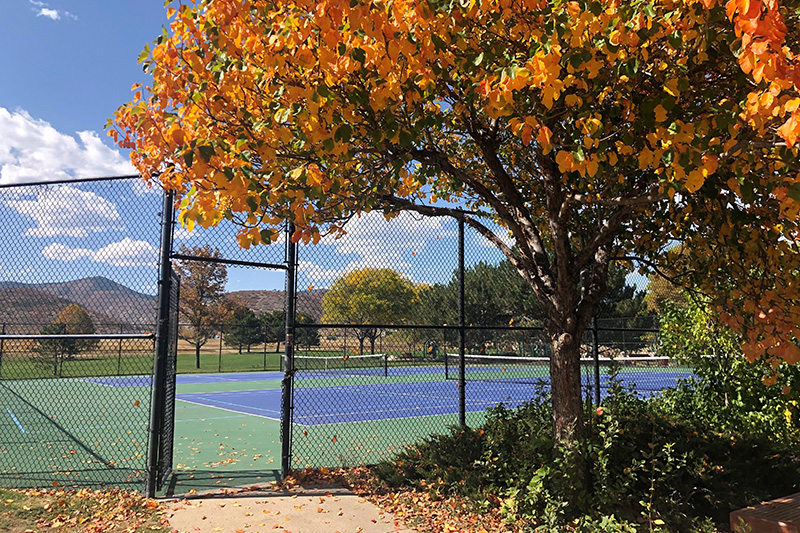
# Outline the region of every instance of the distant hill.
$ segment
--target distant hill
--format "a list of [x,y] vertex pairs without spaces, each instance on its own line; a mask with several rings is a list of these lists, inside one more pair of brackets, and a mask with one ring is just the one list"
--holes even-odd
[[76,303],[88,311],[95,324],[108,324],[109,332],[122,326],[131,324],[144,325],[154,324],[156,320],[156,301],[154,297],[136,291],[103,277],[91,277],[72,281],[55,283],[31,284],[12,282],[0,282],[0,319],[5,323],[40,325],[52,323],[63,309],[71,303]]
[[[0,324],[7,324],[7,333],[27,334],[39,332],[43,326],[54,322],[61,311],[73,302],[87,310],[99,332],[116,333],[123,327],[130,325],[152,326],[157,320],[156,300],[154,296],[140,293],[104,277],[90,277],[66,282],[34,284],[12,282],[0,282]],[[227,293],[228,297],[237,299],[257,313],[268,312],[284,308],[285,291],[263,290],[246,290]],[[322,315],[322,299],[327,290],[302,291],[298,293],[298,313],[311,316],[319,322]],[[10,330],[11,324],[17,325]]]
[[[260,313],[283,309],[285,304],[285,291],[273,290],[242,290],[228,293],[227,296],[238,300],[258,314]],[[297,309],[299,313],[304,313],[309,315],[319,322],[322,316],[322,301],[324,294],[328,291],[325,289],[316,289],[309,291],[299,291],[297,294]]]
[[[44,326],[53,323],[64,308],[75,302],[26,286],[19,286],[7,288],[0,288],[0,322],[3,326],[6,334],[38,334]],[[99,331],[117,332],[124,324],[104,314],[86,309]]]

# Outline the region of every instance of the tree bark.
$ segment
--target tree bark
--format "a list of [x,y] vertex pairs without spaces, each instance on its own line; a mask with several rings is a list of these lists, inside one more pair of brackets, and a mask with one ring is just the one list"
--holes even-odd
[[553,433],[556,444],[569,444],[579,441],[583,435],[583,414],[581,384],[581,375],[579,345],[579,339],[567,332],[560,332],[550,337],[552,352],[550,363],[550,372],[553,413]]
[[196,369],[200,369],[200,345],[199,343],[195,345],[195,367]]

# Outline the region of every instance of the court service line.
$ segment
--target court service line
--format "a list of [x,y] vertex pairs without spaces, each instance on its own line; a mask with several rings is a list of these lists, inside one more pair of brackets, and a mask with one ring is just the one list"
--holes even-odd
[[24,433],[28,433],[27,431],[15,415],[10,409],[6,408],[6,410],[14,422],[23,434]]
[[[280,422],[280,418],[276,418],[260,414],[241,411],[231,408],[222,407],[218,405],[214,405],[209,403],[203,403],[199,401],[189,400],[179,398],[175,398],[179,401],[204,407],[208,407],[242,415],[253,416],[266,419]],[[228,402],[219,402],[234,406],[239,406],[241,405]],[[176,418],[176,422],[182,422],[182,420]],[[265,409],[258,409],[262,411],[268,411]],[[216,418],[227,418],[225,417],[213,417]],[[237,417],[229,417],[233,419]]]

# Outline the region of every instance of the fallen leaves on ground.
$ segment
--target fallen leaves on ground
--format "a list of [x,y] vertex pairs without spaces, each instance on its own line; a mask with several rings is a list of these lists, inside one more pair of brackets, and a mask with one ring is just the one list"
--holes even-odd
[[[3,490],[4,501],[0,506],[0,511],[8,521],[28,522],[40,529],[62,529],[68,531],[91,533],[132,532],[145,531],[169,531],[168,526],[162,516],[161,506],[155,501],[144,497],[138,493],[115,489],[104,491],[83,488],[79,490],[56,489],[42,490],[33,489],[23,490]],[[23,502],[20,506],[14,505]]]
[[432,496],[429,492],[416,490],[412,488],[391,489],[378,482],[367,467],[330,469],[324,468],[295,472],[284,481],[283,488],[293,488],[301,485],[326,484],[342,485],[386,512],[395,515],[395,527],[404,525],[418,530],[433,533],[461,532],[466,533],[517,533],[525,527],[522,523],[512,524],[506,523],[496,509],[480,512],[464,498]]

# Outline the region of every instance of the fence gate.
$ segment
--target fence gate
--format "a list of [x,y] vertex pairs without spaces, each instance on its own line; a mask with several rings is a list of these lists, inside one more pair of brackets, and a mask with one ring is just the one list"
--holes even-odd
[[178,325],[179,317],[180,277],[173,272],[170,277],[169,304],[169,326],[167,334],[167,352],[165,360],[165,369],[163,385],[163,414],[162,425],[159,437],[157,479],[157,490],[162,490],[166,479],[172,474],[175,419],[177,360]]
[[162,196],[159,189],[148,190],[137,175],[121,179],[88,180],[0,187],[0,359],[0,487],[125,487],[141,491],[146,478],[153,379],[156,312],[155,292],[159,244],[158,227]]

